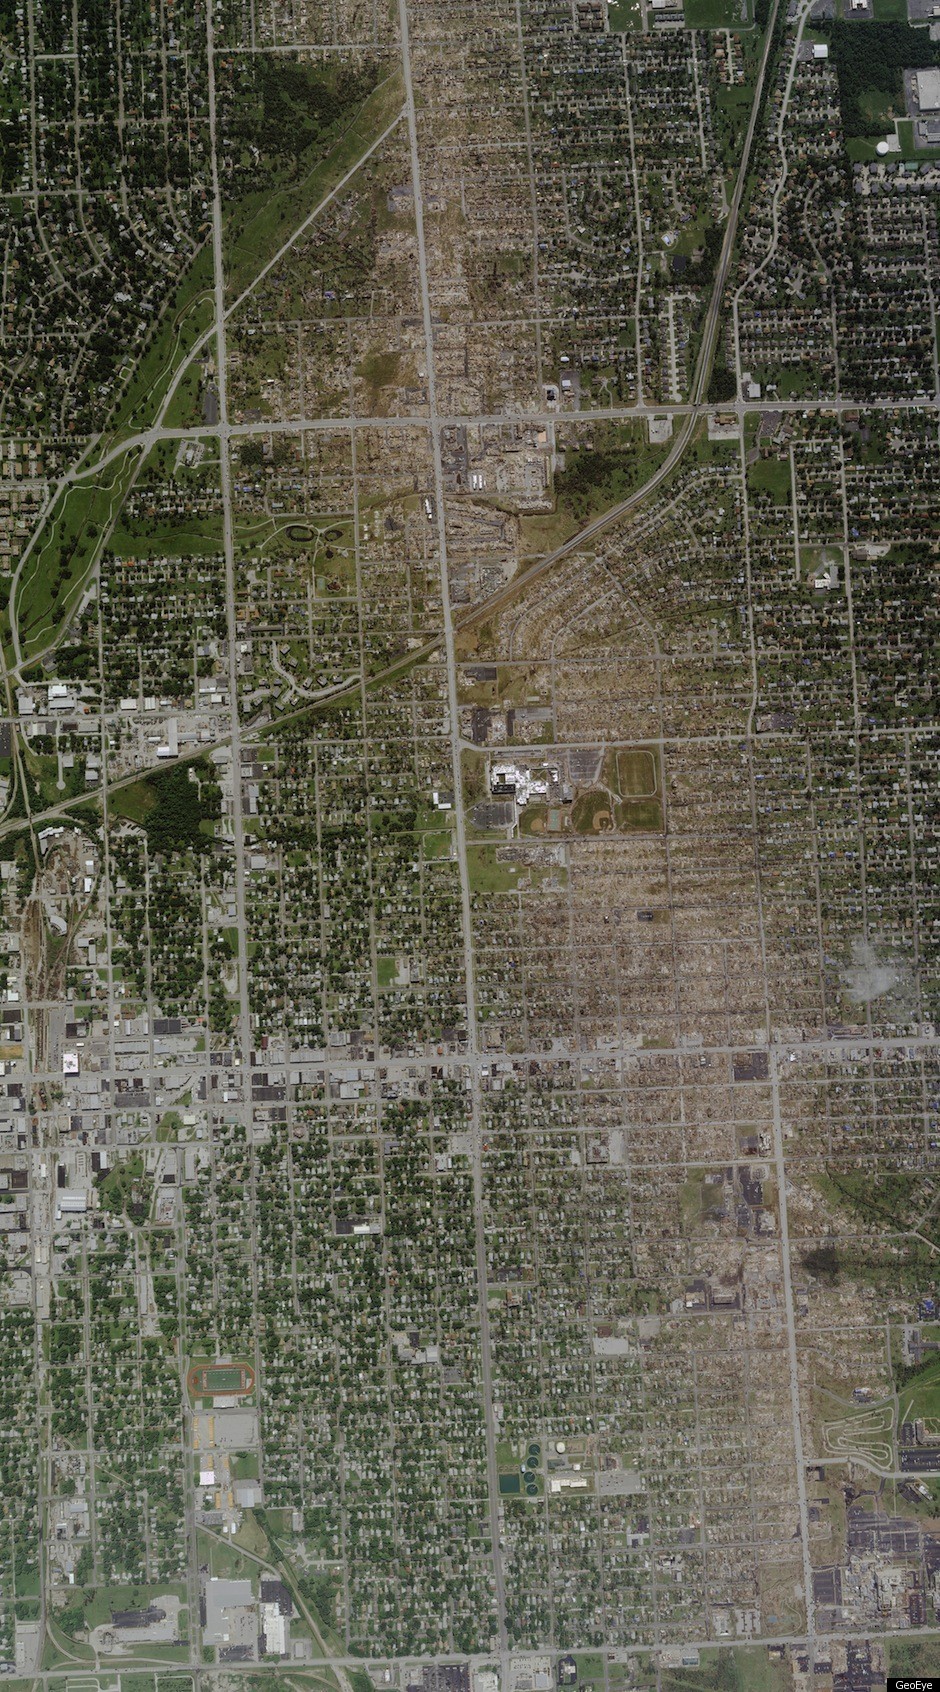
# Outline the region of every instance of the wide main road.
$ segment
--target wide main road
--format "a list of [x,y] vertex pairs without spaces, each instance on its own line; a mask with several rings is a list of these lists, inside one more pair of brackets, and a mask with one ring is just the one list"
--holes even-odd
[[699,421],[711,372],[725,288],[733,256],[740,211],[749,173],[750,160],[768,69],[772,61],[777,13],[782,0],[775,0],[768,21],[747,131],[702,334],[690,404],[668,455],[651,477],[630,495],[595,518],[566,541],[517,574],[502,589],[454,620],[458,633],[485,622],[561,560],[582,548],[642,503],[666,481],[680,461]]
[[[711,371],[724,291],[731,263],[764,86],[771,61],[777,13],[781,0],[775,0],[766,32],[745,141],[704,326],[691,399],[669,453],[653,475],[626,498],[588,523],[562,544],[514,576],[502,589],[452,619],[455,636],[486,622],[557,563],[589,544],[592,540],[646,500],[669,477],[681,459],[704,408],[704,397]],[[359,690],[363,678],[355,673],[318,692],[316,697],[254,728],[258,734],[304,717],[319,705]],[[426,660],[441,649],[441,635],[397,659],[365,681],[370,690],[395,678],[404,670]],[[17,830],[66,817],[71,809],[96,801],[92,793],[47,808],[29,818],[0,820],[0,837]],[[147,769],[132,772],[112,784],[112,788],[129,786],[147,776]],[[151,431],[153,438],[185,436],[189,431],[164,430],[158,427]],[[185,762],[216,749],[212,745],[185,753],[177,762]],[[229,745],[228,737],[216,744]],[[122,452],[134,443],[124,443]]]
[[[680,408],[666,405],[659,410],[683,418],[668,455],[649,479],[624,499],[589,522],[566,541],[518,573],[498,592],[452,620],[456,635],[489,619],[560,561],[579,550],[641,504],[665,482],[681,460],[701,416],[712,367],[724,293],[732,258],[767,73],[772,60],[777,13],[782,0],[774,0],[765,35],[746,135],[705,320],[690,400]],[[212,427],[192,430],[164,428],[162,419],[181,376],[201,347],[217,334],[215,322],[188,355],[164,399],[159,418],[150,429],[112,446],[102,458],[83,468],[76,467],[59,481],[16,568],[11,595],[11,618],[15,629],[14,605],[19,575],[42,530],[43,523],[56,498],[70,483],[92,477],[111,460],[142,444],[149,450],[157,441],[215,434]],[[362,165],[361,157],[297,230],[293,232],[270,264],[283,257],[302,230],[306,229]],[[368,157],[402,120],[400,111],[362,157]],[[273,425],[273,430],[311,427],[309,419],[292,424]],[[410,663],[428,655],[439,643],[430,641],[424,651],[411,654]],[[260,425],[236,426],[232,433],[260,433]],[[650,408],[624,409],[623,417],[648,415]],[[224,314],[226,319],[253,289],[254,282]],[[595,413],[571,413],[571,417],[593,418]],[[799,407],[803,402],[784,403],[784,409]]]

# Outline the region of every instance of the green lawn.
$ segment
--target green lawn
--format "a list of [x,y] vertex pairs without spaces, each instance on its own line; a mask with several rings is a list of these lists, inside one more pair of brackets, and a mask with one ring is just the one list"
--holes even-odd
[[877,158],[876,146],[877,138],[852,137],[846,140],[845,144],[847,157],[853,162],[866,162]]
[[518,519],[520,539],[520,561],[534,557],[539,557],[561,545],[575,533],[579,525],[573,513],[559,504],[552,513],[522,513]]
[[[590,444],[578,444],[584,437],[581,432],[565,447],[565,469],[555,475],[556,509],[567,525],[557,538],[552,537],[548,544],[557,544],[582,523],[626,498],[653,474],[671,449],[671,444],[650,446],[646,424],[599,424],[591,430]],[[533,525],[551,522],[545,516],[529,519]],[[524,545],[528,548],[528,533]]]
[[617,782],[620,794],[624,797],[643,798],[655,795],[658,785],[656,758],[652,751],[644,748],[621,750],[616,754]]
[[374,89],[345,133],[299,184],[265,188],[242,198],[229,210],[225,235],[225,262],[228,298],[238,297],[283,243],[345,175],[390,122],[403,100],[403,86],[397,70]]
[[156,1138],[158,1143],[175,1142],[179,1137],[184,1125],[180,1114],[176,1111],[167,1111],[159,1120],[156,1131]]
[[736,170],[739,163],[754,96],[754,86],[749,80],[742,84],[719,85],[715,95],[714,106],[717,122],[717,133],[723,163],[727,170]]
[[470,846],[467,850],[467,864],[471,891],[483,893],[506,892],[514,890],[518,875],[518,866],[514,863],[503,863],[496,858],[496,847],[484,846]]
[[136,781],[128,786],[112,789],[109,794],[109,809],[111,813],[128,819],[138,824],[142,824],[157,802],[153,788],[143,781]]
[[631,832],[661,832],[663,828],[663,819],[660,801],[654,798],[620,802],[616,808],[616,822],[619,829]]
[[87,1645],[74,1640],[63,1634],[56,1624],[53,1614],[47,1614],[47,1637],[45,1642],[41,1661],[44,1669],[53,1669],[67,1665],[72,1666],[76,1659],[84,1663],[94,1664],[96,1659],[92,1649]]
[[940,1661],[940,1636],[935,1633],[932,1637],[916,1639],[891,1639],[888,1643],[888,1658],[891,1675],[936,1675]]
[[684,0],[684,15],[687,26],[691,28],[704,29],[732,28],[750,24],[753,16],[751,0]]
[[369,391],[369,400],[373,408],[378,403],[382,390],[394,384],[398,377],[402,354],[397,350],[389,350],[384,352],[375,352],[363,359],[357,368],[357,372],[366,384]]
[[864,92],[859,98],[859,106],[865,118],[874,123],[883,123],[887,131],[892,128],[895,115],[892,96],[880,90],[872,89]]
[[820,386],[821,378],[819,372],[813,367],[802,365],[787,366],[783,365],[776,367],[768,367],[753,371],[755,380],[759,381],[765,390],[769,383],[776,383],[779,397],[783,399],[799,399],[816,393]]
[[718,109],[741,122],[746,126],[753,102],[753,88],[749,83],[719,84],[716,96]]
[[64,491],[45,524],[44,536],[27,561],[17,590],[15,609],[23,657],[31,657],[54,641],[75,609],[106,536],[110,522],[126,494],[139,463],[139,451],[131,451],[118,457],[94,482],[81,482]]
[[586,1682],[604,1683],[604,1659],[599,1653],[580,1653],[577,1658],[579,1680],[582,1684]]
[[747,483],[753,490],[771,493],[776,504],[788,504],[791,498],[791,477],[789,460],[771,457],[759,459],[747,467]]
[[210,327],[213,316],[213,263],[211,246],[207,243],[193,260],[165,313],[151,346],[141,359],[122,402],[110,423],[109,434],[115,434],[125,428],[143,428],[153,421],[169,387],[173,375],[203,333]]
[[425,860],[430,861],[450,857],[452,836],[449,830],[430,830],[422,832],[421,837],[422,853]]
[[200,556],[221,551],[222,544],[222,521],[221,512],[170,519],[156,517],[150,520],[143,519],[134,522],[122,520],[116,525],[111,538],[111,548],[117,556],[164,558]]
[[783,1692],[792,1684],[787,1663],[771,1659],[766,1648],[757,1646],[733,1650],[723,1648],[702,1650],[698,1668],[663,1670],[660,1684],[663,1692]]
[[210,1547],[209,1553],[212,1576],[221,1579],[231,1579],[252,1578],[257,1576],[258,1565],[233,1546],[213,1539],[208,1542]]
[[940,1423],[940,1359],[931,1363],[912,1380],[899,1389],[899,1411],[901,1420],[913,1420],[921,1418],[932,1424]]
[[616,33],[626,32],[640,29],[642,18],[641,10],[638,0],[613,0],[608,9],[608,23],[610,31]]
[[256,1450],[242,1453],[233,1453],[230,1457],[230,1468],[233,1480],[241,1482],[258,1478],[259,1470],[259,1460]]
[[198,360],[193,360],[183,372],[167,407],[164,421],[167,427],[194,427],[203,421],[203,412],[201,402],[201,379],[200,364]]
[[705,1178],[705,1172],[699,1172],[684,1184],[680,1192],[680,1204],[683,1232],[696,1232],[704,1221],[711,1226],[723,1211],[723,1190],[721,1184]]
[[[904,1231],[915,1223],[923,1204],[921,1175],[901,1171],[859,1170],[830,1164],[813,1177],[814,1183],[826,1199],[859,1219],[866,1233],[879,1229],[891,1233]],[[842,546],[800,548],[800,562],[807,573],[833,563],[844,566]]]
[[71,769],[62,769],[63,784],[61,789],[58,784],[58,758],[52,754],[38,754],[24,745],[22,754],[25,772],[39,799],[40,807],[51,806],[67,798],[76,798],[85,791],[84,772],[84,759],[77,760]]

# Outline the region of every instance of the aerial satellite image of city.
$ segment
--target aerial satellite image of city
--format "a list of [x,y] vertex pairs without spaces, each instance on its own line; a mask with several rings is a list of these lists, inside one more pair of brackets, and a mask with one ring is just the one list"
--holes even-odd
[[12,1692],[863,1692],[940,1686],[940,11],[936,0],[0,0],[0,1675]]

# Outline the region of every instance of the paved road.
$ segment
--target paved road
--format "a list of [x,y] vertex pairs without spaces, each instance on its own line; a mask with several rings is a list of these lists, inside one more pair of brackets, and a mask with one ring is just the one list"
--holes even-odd
[[[646,484],[519,575],[502,591],[458,619],[452,618],[448,593],[441,436],[446,421],[436,411],[433,335],[423,224],[414,96],[411,73],[406,0],[399,0],[408,127],[417,222],[418,253],[428,373],[429,415],[413,420],[430,428],[433,445],[437,542],[440,549],[444,614],[444,637],[451,719],[455,789],[460,783],[455,633],[493,615],[557,563],[588,544],[648,498],[667,480],[682,458],[698,422],[710,374],[726,282],[732,258],[763,84],[769,63],[773,20],[767,32],[741,166],[733,196],[705,324],[690,404],[684,406],[625,408],[616,415],[634,416],[672,410],[682,423],[666,458]],[[225,309],[221,207],[215,145],[211,154],[216,315],[204,344],[215,338],[220,408],[219,422],[212,430],[170,431],[159,423],[136,440],[147,447],[160,440],[217,434],[220,446],[232,730],[229,740],[236,773],[240,767],[241,731],[238,717],[235,570],[231,488],[230,441],[232,433],[269,432],[271,425],[253,425],[233,431],[228,420],[225,323],[233,308]],[[462,812],[455,813],[460,861],[471,1047],[468,1056],[474,1076],[474,1209],[482,1342],[483,1393],[487,1430],[490,1512],[501,1648],[506,1649],[505,1598],[499,1543],[499,1510],[495,1449],[496,1439],[486,1311],[486,1247],[483,1219],[479,1082],[480,1056],[474,1045],[476,1025],[471,944],[470,906]],[[245,922],[244,836],[240,805],[236,801],[234,824],[235,883],[239,952],[241,1041],[244,1054],[250,1049]],[[809,1575],[806,1490],[801,1448],[792,1297],[787,1277],[787,1314],[792,1410],[796,1445],[805,1573]],[[777,1053],[773,1051],[775,1156],[780,1180],[782,1246],[788,1247]],[[210,132],[215,136],[215,99],[211,0],[207,10]],[[131,446],[126,442],[111,449],[94,465],[72,471],[66,481],[97,473]],[[438,638],[387,669],[389,677],[442,647]],[[360,676],[323,691],[322,699],[360,687]],[[293,428],[347,426],[335,420],[302,421]],[[383,420],[383,425],[401,426],[401,419]],[[314,212],[292,239],[314,220]],[[345,1659],[328,1659],[332,1668]],[[801,402],[790,409],[809,409]]]
[[[849,1642],[868,1643],[897,1638],[909,1641],[925,1637],[924,1633],[906,1628],[843,1628],[835,1633],[819,1633],[813,1636],[796,1632],[761,1636],[759,1640],[726,1638],[721,1641],[722,1650],[753,1651],[755,1646],[807,1647]],[[375,1669],[380,1673],[391,1664],[399,1664],[404,1669],[418,1671],[424,1666],[469,1663],[471,1669],[493,1668],[493,1653],[462,1654],[451,1652],[394,1658],[371,1658],[349,1655],[313,1657],[304,1660],[303,1669]],[[259,1664],[254,1662],[207,1665],[195,1653],[188,1662],[172,1662],[173,1671],[185,1670],[210,1683],[216,1680],[223,1684],[232,1675],[258,1676]],[[80,1681],[95,1670],[93,1664],[82,1660],[80,1673],[77,1661],[69,1666],[45,1671],[30,1677],[34,1684],[62,1685],[65,1681]],[[149,1659],[142,1655],[104,1660],[102,1668],[167,1668],[167,1658]],[[714,1652],[716,1639],[699,1637],[682,1641],[688,1648]],[[644,1647],[616,1647],[610,1652],[615,1662],[626,1662]],[[550,1642],[534,1645],[524,1655],[557,1655],[557,1645]],[[280,1669],[290,1675],[290,1664],[285,1664]],[[936,1633],[927,1630],[926,1637],[936,1637]]]
[[[434,503],[436,538],[439,551],[449,706],[453,789],[458,794],[462,786],[461,757],[458,732],[459,704],[454,629],[448,579],[444,486],[441,452],[441,423],[437,414],[433,328],[427,267],[420,168],[411,62],[407,0],[398,0],[398,8],[414,201],[434,472]],[[474,1069],[470,1095],[474,1221],[483,1408],[485,1423],[488,1483],[488,1508],[499,1642],[504,1671],[501,1684],[508,1687],[508,1670],[505,1586],[500,1543],[498,1472],[487,1293],[487,1264],[482,1167],[482,1126],[479,1079]],[[477,1025],[471,908],[463,807],[457,804],[454,813],[460,876],[464,963],[470,1052],[476,1057]]]
[[815,1628],[810,1532],[809,1504],[806,1482],[806,1466],[803,1447],[795,1314],[792,1284],[786,1174],[780,1099],[780,1056],[773,1047],[770,1053],[770,1073],[773,1115],[773,1153],[778,1202],[786,1327],[790,1414],[794,1445],[794,1461],[800,1522],[800,1546],[803,1569],[804,1596],[808,1636],[813,1637]]
[[[255,720],[242,736],[253,746],[262,743],[266,737],[308,716],[321,704],[359,692],[363,680],[357,675],[347,677],[321,690],[313,697],[283,713]],[[0,822],[0,839],[31,826],[35,829],[67,821],[72,813],[100,803],[102,793],[91,790],[22,817],[8,817]],[[160,764],[137,769],[108,782],[108,793],[118,792],[161,771],[208,757],[220,749],[231,745],[231,737],[223,737],[217,741],[189,748],[175,760],[161,760]],[[367,678],[365,685],[368,690],[380,687],[442,650],[442,640],[438,637]],[[743,725],[738,729],[718,734],[665,736],[648,738],[643,745],[666,747],[690,746],[713,747],[740,743],[747,735]],[[879,737],[884,740],[912,738],[917,741],[934,733],[928,725],[918,729],[880,728]],[[829,740],[851,739],[854,731],[850,728],[839,730],[834,728],[827,731]],[[787,731],[770,730],[761,740],[788,739]],[[529,749],[544,757],[550,748],[543,744]],[[454,625],[457,632],[464,626],[463,619],[456,619]],[[523,754],[528,748],[520,744],[513,750]]]
[[[580,550],[644,502],[669,477],[682,458],[695,430],[710,378],[726,283],[733,256],[739,215],[748,178],[751,153],[764,82],[770,60],[777,10],[781,0],[776,0],[767,29],[739,171],[732,199],[708,309],[706,314],[690,405],[682,409],[683,423],[665,460],[651,478],[633,493],[582,528],[567,541],[518,574],[505,587],[459,620],[461,629],[477,626],[503,610],[510,602],[563,559]],[[660,414],[677,408],[659,407]]]
[[771,260],[777,248],[779,235],[780,198],[788,176],[789,165],[783,137],[786,117],[799,58],[799,53],[804,31],[809,15],[812,0],[804,0],[792,48],[790,64],[775,128],[776,140],[781,159],[781,172],[772,197],[771,238],[765,255],[750,271],[735,293],[735,306],[743,290],[754,282]]
[[[598,419],[647,417],[665,412],[684,417],[683,426],[666,460],[642,488],[589,524],[559,548],[516,576],[511,584],[474,612],[474,622],[493,614],[555,564],[619,520],[662,484],[681,459],[704,403],[742,200],[745,192],[760,100],[771,52],[773,29],[780,0],[776,1],[765,38],[741,164],[732,199],[711,299],[707,310],[694,387],[689,403],[601,408],[587,413],[519,412],[519,420],[546,423],[563,416]],[[21,572],[42,535],[48,517],[61,493],[77,482],[97,474],[110,463],[135,447],[148,451],[160,441],[214,436],[220,430],[211,426],[189,430],[165,429],[163,420],[185,372],[219,333],[215,322],[198,339],[173,378],[152,428],[112,445],[93,463],[83,463],[90,448],[86,445],[78,462],[56,482],[17,564],[11,588],[12,637],[19,669],[18,632],[14,615],[16,590]],[[222,323],[244,304],[260,280],[269,273],[401,121],[401,111],[377,137],[230,306],[217,306],[217,319]],[[302,419],[291,422],[237,425],[229,432],[247,435],[355,427],[400,427],[407,424],[427,425],[429,418],[421,413],[407,417],[348,419]],[[775,401],[772,408],[784,411],[839,411],[855,408],[858,402],[844,400]],[[874,402],[867,408],[883,410],[937,408],[940,395],[914,399]],[[459,424],[506,423],[507,414],[435,418],[436,429]],[[748,407],[737,401],[729,404],[741,417],[748,410],[767,409],[767,405]],[[408,113],[413,134],[413,98]]]

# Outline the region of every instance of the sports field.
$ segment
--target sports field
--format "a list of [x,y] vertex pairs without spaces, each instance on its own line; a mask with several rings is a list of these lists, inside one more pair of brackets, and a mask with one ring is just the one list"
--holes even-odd
[[251,1392],[254,1386],[254,1371],[248,1364],[235,1363],[231,1364],[199,1364],[192,1367],[188,1374],[188,1385],[190,1393],[196,1397],[205,1397],[229,1395],[241,1395]]

